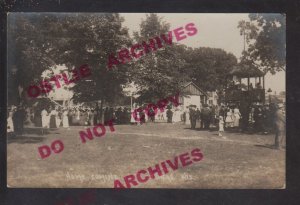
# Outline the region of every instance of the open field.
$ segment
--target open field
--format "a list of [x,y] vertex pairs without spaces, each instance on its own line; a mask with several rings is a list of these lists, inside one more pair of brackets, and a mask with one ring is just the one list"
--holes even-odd
[[[152,167],[156,164],[197,148],[201,149],[204,156],[203,160],[188,166],[182,167],[163,176],[139,185],[135,188],[201,188],[205,189],[216,188],[285,188],[285,151],[272,149],[271,145],[274,143],[274,135],[255,135],[235,133],[224,133],[225,138],[219,137],[216,132],[192,130],[181,124],[154,123],[156,124],[145,124],[141,126],[129,125],[115,125],[115,132],[111,133],[108,128],[105,137],[96,138],[83,144],[80,139],[78,133],[85,127],[72,127],[68,130],[63,128],[51,131],[43,136],[36,133],[37,129],[31,132],[27,131],[24,135],[8,139],[8,171],[8,187],[78,187],[113,188],[115,178],[122,180],[125,175],[134,174],[139,170]],[[45,144],[49,146],[53,140],[61,139],[65,147],[61,153],[52,155],[46,159],[41,159],[38,152],[38,147]]]

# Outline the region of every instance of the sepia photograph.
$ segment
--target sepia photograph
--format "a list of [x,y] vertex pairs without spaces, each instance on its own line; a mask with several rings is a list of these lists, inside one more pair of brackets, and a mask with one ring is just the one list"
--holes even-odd
[[191,189],[286,189],[286,100],[286,16],[282,13],[67,13],[45,12],[9,12],[7,16],[7,188],[136,188]]

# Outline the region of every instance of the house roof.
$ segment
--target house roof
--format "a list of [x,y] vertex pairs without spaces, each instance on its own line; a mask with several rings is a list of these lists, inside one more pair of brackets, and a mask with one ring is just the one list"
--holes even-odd
[[197,85],[193,82],[191,81],[186,83],[182,86],[183,88],[183,89],[187,87],[192,84],[195,88],[196,86],[197,91],[198,90],[205,95],[208,96],[208,94],[204,91]]
[[235,75],[241,78],[256,77],[261,77],[265,75],[262,71],[252,64],[253,65],[244,64],[240,64],[238,65],[233,67],[233,69],[230,73],[231,75]]

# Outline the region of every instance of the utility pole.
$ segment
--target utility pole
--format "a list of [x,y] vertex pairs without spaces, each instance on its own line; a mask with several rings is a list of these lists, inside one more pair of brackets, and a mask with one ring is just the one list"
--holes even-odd
[[245,30],[243,31],[244,41],[244,50],[243,50],[245,53],[245,42],[246,38],[245,40],[246,33],[245,35]]

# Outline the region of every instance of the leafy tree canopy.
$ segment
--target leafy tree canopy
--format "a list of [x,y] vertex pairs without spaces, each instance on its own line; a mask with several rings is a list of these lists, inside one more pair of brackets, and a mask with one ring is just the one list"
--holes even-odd
[[228,53],[221,49],[201,47],[194,49],[189,48],[186,55],[184,57],[187,63],[186,67],[186,71],[193,82],[200,86],[203,90],[210,91],[220,91],[225,88],[228,82],[228,75],[229,73],[237,63],[236,57],[232,54]]
[[14,75],[14,69],[9,69],[9,75],[15,78],[14,84],[18,84],[25,88],[33,81],[38,82],[43,71],[44,71],[55,65],[62,64],[66,65],[68,69],[77,68],[84,64],[88,64],[92,71],[92,75],[88,78],[84,80],[77,81],[73,88],[75,102],[83,102],[95,100],[104,100],[110,103],[116,97],[122,93],[122,85],[127,82],[128,69],[126,65],[119,65],[118,68],[107,71],[107,61],[109,54],[115,52],[122,47],[129,45],[131,41],[128,35],[128,30],[122,27],[122,23],[123,19],[117,14],[54,14],[46,13],[44,14],[36,14],[24,15],[24,19],[16,15],[9,18],[9,29],[10,33],[9,44],[13,49],[9,49],[9,65],[17,70]]
[[[138,87],[138,93],[140,96],[138,100],[145,102],[153,102],[158,99],[162,99],[168,96],[176,94],[179,90],[181,85],[186,79],[184,74],[185,61],[181,56],[185,47],[174,43],[170,46],[166,45],[154,52],[149,53],[133,63],[132,74],[132,79]],[[149,42],[149,39],[168,33],[170,26],[166,23],[156,14],[148,14],[140,25],[140,31],[134,33],[136,43],[137,42],[145,41]]]
[[246,50],[243,53],[242,61],[246,61],[248,63],[256,64],[260,68],[266,72],[274,74],[279,71],[285,70],[286,60],[286,33],[286,26],[285,15],[281,14],[249,14],[250,22],[240,21],[238,27],[240,30],[242,36],[243,34],[248,45]]
[[20,100],[18,87],[24,88],[22,96],[25,97],[26,89],[29,85],[39,81],[43,71],[55,65],[55,63],[49,54],[51,47],[51,43],[44,36],[43,31],[47,30],[44,24],[41,24],[42,18],[42,14],[31,14],[33,15],[23,14],[20,18],[20,14],[8,13],[8,34],[7,38],[8,42],[8,93],[10,97],[8,100],[8,104],[19,104]]

